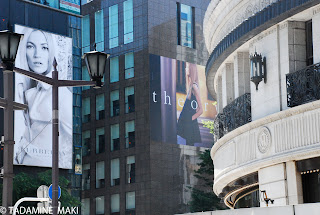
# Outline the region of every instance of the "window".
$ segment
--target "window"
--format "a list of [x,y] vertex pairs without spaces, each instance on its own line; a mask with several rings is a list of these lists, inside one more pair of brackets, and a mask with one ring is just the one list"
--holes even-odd
[[104,161],[99,161],[101,162],[96,162],[96,188],[101,188],[105,186],[105,165]]
[[96,215],[103,215],[104,213],[104,196],[100,196],[95,198],[96,202]]
[[59,9],[59,0],[30,0],[30,1],[39,3],[44,5],[48,5],[47,6]]
[[90,154],[91,149],[90,144],[90,131],[86,131],[82,133],[83,148],[82,146],[83,152],[82,150],[83,156],[91,155]]
[[119,58],[117,57],[112,57],[114,58],[110,58],[110,83],[118,82],[119,80]]
[[119,131],[119,124],[114,124],[116,125],[111,125],[110,129],[111,135],[111,151],[113,151],[120,150],[120,146]]
[[[82,69],[82,80],[89,81],[90,81],[90,77],[86,66],[83,66]],[[82,90],[85,90],[90,89],[90,86],[84,86],[83,85]]]
[[134,53],[129,53],[125,55],[125,79],[133,78],[134,76]]
[[96,154],[103,153],[105,150],[105,135],[104,128],[98,128],[100,129],[96,129]]
[[120,194],[115,194],[111,195],[111,214],[119,214],[120,212]]
[[101,95],[97,95],[96,98],[96,120],[100,120],[105,118],[105,113],[104,108],[105,110],[104,101],[104,94],[99,94]]
[[127,177],[127,181],[128,185],[130,183],[135,183],[135,156],[128,156],[127,159],[126,173]]
[[120,159],[119,158],[111,160],[111,186],[121,185],[120,184]]
[[96,50],[99,51],[103,52],[104,50],[104,29],[103,14],[103,10],[102,10],[95,12],[95,36]]
[[120,112],[119,95],[119,90],[115,90],[110,93],[110,109],[111,113],[110,114],[111,117],[116,116],[118,116]]
[[89,15],[87,15],[82,18],[82,54],[90,51],[90,20]]
[[89,122],[90,120],[90,99],[88,96],[87,98],[83,98],[82,103],[82,122],[85,123]]
[[134,87],[132,86],[130,87],[126,87],[125,90],[125,113],[130,113],[135,111],[135,102],[134,91]]
[[118,46],[119,42],[118,41],[118,6],[117,4],[110,7],[109,8],[109,47],[110,49]]
[[85,190],[89,190],[90,188],[90,164],[84,164],[83,167],[82,182],[82,189]]
[[133,212],[134,214],[135,208],[135,192],[127,192],[126,195],[126,214],[130,214],[128,213]]
[[306,22],[306,56],[307,66],[312,65],[313,63],[313,45],[312,24],[312,20]]
[[90,215],[90,199],[88,198],[84,199],[82,199],[81,204],[82,202],[81,206],[82,204],[81,209],[81,214],[84,215]]
[[177,34],[178,45],[186,46],[187,47],[194,48],[194,8],[183,4],[177,3],[177,24],[178,22],[177,30],[178,36]]
[[131,148],[135,146],[135,128],[134,119],[133,121],[129,121],[125,123],[125,131],[126,137],[125,135],[126,141],[126,148]]
[[123,12],[124,20],[124,44],[127,44],[133,42],[133,2],[132,0],[128,0],[123,2],[123,6],[124,14]]

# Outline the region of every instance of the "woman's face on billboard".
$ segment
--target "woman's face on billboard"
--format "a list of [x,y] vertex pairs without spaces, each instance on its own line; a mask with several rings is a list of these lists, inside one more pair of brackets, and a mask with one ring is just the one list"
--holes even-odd
[[26,49],[26,54],[28,65],[31,71],[32,71],[36,73],[41,74],[46,72],[48,68],[49,56],[49,49],[47,40],[43,33],[40,31],[35,31],[30,34],[30,35],[27,42]]

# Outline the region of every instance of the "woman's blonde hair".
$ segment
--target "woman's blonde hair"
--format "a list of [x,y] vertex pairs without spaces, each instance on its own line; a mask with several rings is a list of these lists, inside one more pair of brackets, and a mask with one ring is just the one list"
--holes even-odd
[[[24,34],[23,40],[21,41],[20,42],[15,62],[15,66],[18,68],[25,69],[23,70],[31,71],[29,66],[28,63],[26,54],[27,52],[27,43],[31,34],[34,32],[39,31],[43,34],[46,39],[48,45],[49,53],[48,67],[46,71],[43,75],[45,75],[51,72],[52,70],[52,66],[54,57],[55,50],[54,52],[54,47],[52,38],[51,34],[45,32],[40,30],[28,28],[24,28],[22,32],[20,33]],[[35,81],[29,78],[22,76],[20,76],[19,80],[15,80],[21,83],[22,83],[24,88],[24,91],[31,88],[35,86]]]

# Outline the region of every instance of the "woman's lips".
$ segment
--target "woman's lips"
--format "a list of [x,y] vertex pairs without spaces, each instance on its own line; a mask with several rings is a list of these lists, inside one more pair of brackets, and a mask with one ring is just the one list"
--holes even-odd
[[41,66],[43,64],[40,62],[34,62],[33,64],[37,66]]

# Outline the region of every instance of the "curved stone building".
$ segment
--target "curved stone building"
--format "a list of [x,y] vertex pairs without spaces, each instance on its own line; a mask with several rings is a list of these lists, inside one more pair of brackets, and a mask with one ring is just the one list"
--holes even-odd
[[263,206],[279,206],[318,202],[320,201],[320,64],[320,1],[316,0],[212,0],[206,12],[204,22],[204,32],[206,45],[210,53],[210,57],[206,66],[207,86],[210,93],[218,102],[218,114],[215,121],[215,143],[211,151],[211,156],[215,167],[214,172],[214,192],[222,198],[227,206],[231,208]]

